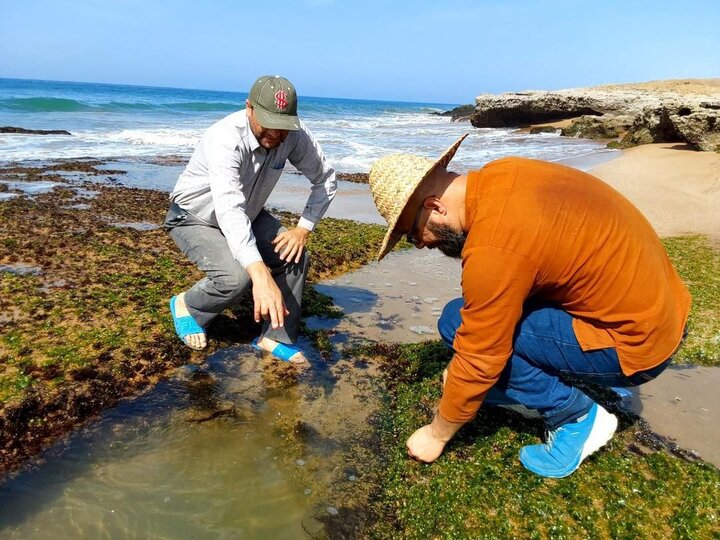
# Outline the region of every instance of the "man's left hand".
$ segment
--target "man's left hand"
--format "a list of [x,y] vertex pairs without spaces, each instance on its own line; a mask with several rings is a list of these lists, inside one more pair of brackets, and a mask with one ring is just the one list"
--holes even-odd
[[272,243],[275,247],[274,251],[279,254],[280,259],[287,262],[293,262],[297,264],[301,261],[303,253],[310,231],[302,227],[298,227],[282,232],[276,236]]

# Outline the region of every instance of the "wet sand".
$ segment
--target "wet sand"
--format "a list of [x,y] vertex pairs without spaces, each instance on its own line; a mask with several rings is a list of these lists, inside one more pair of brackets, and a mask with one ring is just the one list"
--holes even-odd
[[616,188],[638,207],[648,219],[660,236],[671,236],[692,233],[706,234],[715,237],[720,236],[720,154],[690,150],[683,144],[654,144],[641,146],[623,151],[617,159],[594,168],[590,172]]
[[335,280],[326,281],[316,286],[319,291],[331,297],[347,317],[338,321],[310,319],[307,324],[312,328],[334,329],[345,339],[349,337],[376,341],[406,343],[438,338],[437,321],[445,304],[454,298],[461,296],[460,279],[460,262],[444,256],[439,251],[411,249],[392,253],[381,261],[371,263],[359,270],[345,275]]
[[[373,202],[368,185],[339,180],[337,194],[325,216],[343,219],[351,219],[362,222],[386,225],[385,221],[378,212]],[[299,173],[290,171],[283,174],[275,189],[267,202],[267,206],[293,212],[301,212],[310,192],[310,182]],[[607,162],[617,157],[620,152],[613,150],[603,151],[559,161],[560,163],[583,170],[589,170],[599,165]]]
[[[324,216],[341,219],[352,219],[356,221],[385,225],[384,219],[379,214],[373,202],[368,185],[344,181],[338,181],[338,193]],[[267,206],[293,212],[302,212],[310,191],[310,183],[303,175],[284,173],[267,202]]]
[[720,397],[717,390],[720,386],[720,368],[714,368],[695,366],[670,366],[660,377],[639,387],[630,390],[632,394],[626,401],[629,408],[644,418],[654,432],[671,439],[680,447],[691,451],[704,460],[720,468]]

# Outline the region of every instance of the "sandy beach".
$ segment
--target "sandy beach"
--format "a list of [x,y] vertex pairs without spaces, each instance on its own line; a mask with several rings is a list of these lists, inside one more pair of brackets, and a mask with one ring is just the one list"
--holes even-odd
[[661,237],[700,233],[711,236],[716,243],[720,234],[720,154],[694,151],[683,145],[669,143],[640,146],[626,150],[616,159],[594,168],[590,172],[610,184],[632,201],[648,219]]

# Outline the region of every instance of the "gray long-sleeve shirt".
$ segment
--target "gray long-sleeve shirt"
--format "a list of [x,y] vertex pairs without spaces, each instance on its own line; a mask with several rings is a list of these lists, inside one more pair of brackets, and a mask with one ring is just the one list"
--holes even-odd
[[197,218],[221,229],[228,242],[233,257],[245,267],[262,259],[257,249],[251,225],[261,210],[278,181],[287,160],[309,179],[312,185],[310,194],[298,224],[311,231],[323,215],[337,190],[335,173],[324,157],[321,149],[302,122],[300,130],[289,132],[285,140],[276,148],[267,150],[260,145],[251,130],[245,109],[225,117],[210,127],[201,139],[184,171],[179,177],[170,199]]

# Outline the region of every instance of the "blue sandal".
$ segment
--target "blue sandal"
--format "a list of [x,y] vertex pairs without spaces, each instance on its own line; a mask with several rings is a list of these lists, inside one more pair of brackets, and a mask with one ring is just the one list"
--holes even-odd
[[[291,357],[298,353],[302,352],[299,348],[292,345],[289,345],[278,342],[275,348],[269,353],[277,358],[285,362],[290,362]],[[250,343],[255,350],[262,352],[269,352],[257,345],[261,337],[257,337]]]
[[185,345],[189,346],[185,339],[188,335],[193,334],[205,333],[204,329],[198,325],[198,324],[190,315],[181,317],[176,317],[175,306],[175,302],[178,296],[173,296],[170,300],[169,304],[176,332],[178,336]]

